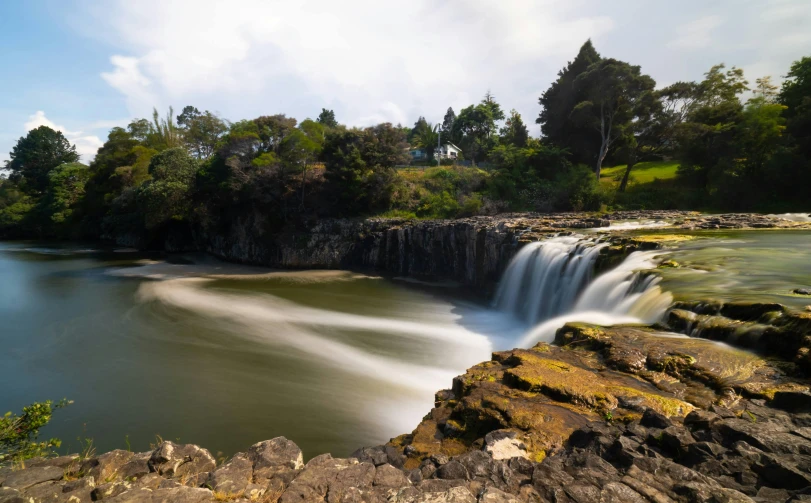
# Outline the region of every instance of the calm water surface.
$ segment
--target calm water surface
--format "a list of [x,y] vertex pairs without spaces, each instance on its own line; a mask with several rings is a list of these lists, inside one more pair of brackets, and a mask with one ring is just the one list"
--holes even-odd
[[339,271],[279,272],[223,264],[198,256],[204,264],[182,265],[145,260],[131,253],[101,253],[79,248],[40,248],[24,243],[0,243],[0,382],[0,410],[17,410],[31,401],[68,397],[76,403],[59,412],[43,434],[63,438],[65,450],[78,450],[77,437],[92,437],[100,451],[125,447],[125,435],[135,449],[146,449],[155,436],[200,444],[229,455],[257,441],[283,435],[296,441],[309,457],[326,451],[345,456],[360,446],[381,443],[398,434],[410,432],[432,405],[434,391],[450,386],[452,377],[471,365],[488,358],[494,345],[510,346],[510,321],[484,308],[386,279]]

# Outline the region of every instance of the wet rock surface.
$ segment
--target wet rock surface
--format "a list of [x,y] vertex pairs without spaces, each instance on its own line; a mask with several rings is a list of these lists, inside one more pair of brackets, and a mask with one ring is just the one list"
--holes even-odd
[[741,347],[754,349],[763,354],[777,356],[796,366],[796,370],[805,374],[811,374],[811,312],[792,310],[780,304],[766,303],[740,303],[736,302],[724,303],[716,301],[697,301],[693,302],[678,302],[672,306],[667,315],[666,321],[671,330],[691,336],[726,342]]

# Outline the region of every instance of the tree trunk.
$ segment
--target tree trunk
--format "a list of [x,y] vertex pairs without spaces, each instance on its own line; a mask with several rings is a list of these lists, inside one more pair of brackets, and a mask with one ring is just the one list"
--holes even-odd
[[607,133],[606,130],[606,119],[604,111],[604,105],[601,103],[600,112],[600,123],[601,145],[596,163],[595,170],[598,183],[600,181],[601,169],[603,161],[607,154],[611,132],[611,124],[609,123]]
[[303,174],[302,178],[301,189],[300,210],[302,210],[303,212],[304,207],[305,195],[305,191],[307,171],[307,166],[306,162],[305,162]]
[[636,156],[633,152],[629,157],[626,169],[624,173],[623,177],[618,190],[620,192],[625,192],[629,179],[630,174],[633,168],[636,163]]

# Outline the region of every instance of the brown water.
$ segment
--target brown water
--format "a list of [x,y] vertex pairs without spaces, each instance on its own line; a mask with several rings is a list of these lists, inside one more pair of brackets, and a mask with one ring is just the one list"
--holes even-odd
[[490,356],[493,341],[504,335],[505,319],[477,305],[465,303],[442,291],[425,292],[401,282],[341,271],[272,272],[191,257],[202,264],[186,265],[147,261],[136,254],[34,246],[23,243],[0,243],[0,383],[0,410],[17,410],[31,401],[68,397],[76,403],[58,413],[43,434],[63,438],[65,451],[78,449],[77,437],[92,437],[99,450],[126,447],[126,436],[133,449],[144,450],[159,435],[230,454],[261,440],[283,435],[297,442],[309,457],[325,451],[345,456],[361,445],[374,445],[411,430],[432,407],[434,391],[451,386],[452,377]]

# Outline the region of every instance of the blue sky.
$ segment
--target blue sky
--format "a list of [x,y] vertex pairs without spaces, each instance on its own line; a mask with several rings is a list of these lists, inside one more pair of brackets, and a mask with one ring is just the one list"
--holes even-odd
[[386,2],[367,0],[304,0],[298,1],[132,0],[5,0],[0,5],[0,162],[26,130],[44,124],[60,128],[88,162],[111,126],[149,115],[153,105],[162,111],[172,104],[176,110],[188,104],[217,112],[232,120],[282,112],[300,119],[316,116],[321,107],[334,108],[340,121],[357,126],[383,121],[413,123],[422,114],[431,122],[441,119],[449,105],[457,111],[491,90],[505,109],[516,108],[536,133],[537,97],[589,36],[601,54],[638,64],[662,86],[678,80],[698,79],[713,63],[742,66],[751,82],[764,74],[779,78],[791,62],[811,52],[811,2],[804,0],[733,0],[672,2],[575,0],[393,0]]

